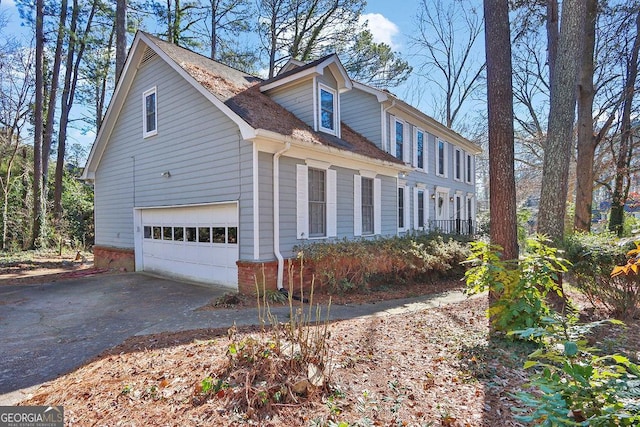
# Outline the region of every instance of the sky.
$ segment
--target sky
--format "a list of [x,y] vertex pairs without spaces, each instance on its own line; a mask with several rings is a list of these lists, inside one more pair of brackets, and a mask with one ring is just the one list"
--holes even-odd
[[[367,5],[362,19],[367,21],[375,42],[383,42],[389,45],[405,59],[410,59],[411,51],[408,35],[415,26],[416,15],[420,0],[367,0]],[[20,26],[19,16],[13,0],[0,0],[0,10],[8,12],[9,21],[5,32],[17,34],[23,33],[28,34],[30,30]],[[70,129],[69,142],[79,142],[83,145],[89,147],[96,135],[92,132],[84,135],[80,130]],[[407,84],[393,89],[393,92],[403,99],[410,90]],[[417,107],[421,109],[426,113],[432,115],[428,106],[419,101]]]

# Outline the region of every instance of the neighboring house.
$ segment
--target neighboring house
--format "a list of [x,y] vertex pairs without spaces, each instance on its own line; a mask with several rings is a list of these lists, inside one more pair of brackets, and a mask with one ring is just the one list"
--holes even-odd
[[446,231],[466,233],[475,225],[474,159],[480,148],[389,93],[352,81],[335,54],[307,64],[290,61],[277,77],[265,81],[139,31],[82,175],[95,184],[95,265],[148,271],[195,281],[225,284],[247,292],[255,289],[255,274],[261,279],[263,270],[269,286],[285,282],[284,260],[293,256],[294,246],[311,241],[394,235],[412,230],[438,228]]

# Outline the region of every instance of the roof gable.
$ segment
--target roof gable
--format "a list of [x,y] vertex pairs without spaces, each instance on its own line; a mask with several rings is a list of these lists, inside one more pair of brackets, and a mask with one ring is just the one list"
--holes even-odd
[[285,66],[284,72],[280,73],[274,77],[261,83],[260,90],[263,92],[314,76],[323,75],[325,69],[330,70],[338,84],[336,89],[341,92],[349,90],[353,87],[353,83],[337,55],[334,53],[303,65],[298,65],[299,61],[289,61]]
[[[212,60],[204,56],[164,41],[143,32],[138,32],[131,47],[127,60],[104,119],[90,153],[83,175],[83,179],[94,179],[96,170],[137,72],[138,66],[155,53],[175,70],[179,75],[190,83],[204,96],[239,126],[243,138],[249,140],[256,137],[258,129],[263,129],[301,142],[322,145],[363,155],[373,160],[402,165],[399,160],[376,147],[373,143],[342,124],[342,129],[347,129],[342,139],[320,132],[316,132],[299,118],[262,92],[264,80]],[[330,55],[299,68],[324,70],[325,66],[344,70],[336,55]],[[298,69],[293,69],[282,76],[297,74]],[[343,85],[351,82],[344,72],[346,79]]]

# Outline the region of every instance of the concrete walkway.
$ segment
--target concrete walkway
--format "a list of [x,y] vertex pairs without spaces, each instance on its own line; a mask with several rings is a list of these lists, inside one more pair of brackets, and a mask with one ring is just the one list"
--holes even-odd
[[[195,310],[227,292],[228,288],[190,284],[134,273],[114,275],[101,275],[38,285],[0,286],[0,329],[3,339],[0,348],[0,405],[12,405],[22,400],[42,383],[52,380],[81,366],[92,358],[132,336],[210,328],[250,325],[259,324],[258,309]],[[437,307],[466,299],[460,291],[444,294],[363,304],[333,305],[330,311],[330,320],[339,320],[374,315],[391,315]],[[289,315],[289,307],[271,307],[271,313],[284,321]]]

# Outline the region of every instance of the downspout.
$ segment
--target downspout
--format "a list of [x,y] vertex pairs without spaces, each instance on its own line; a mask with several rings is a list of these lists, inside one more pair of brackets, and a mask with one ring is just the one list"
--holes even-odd
[[279,157],[291,148],[291,144],[287,142],[284,148],[274,154],[273,159],[273,228],[274,232],[273,239],[274,251],[277,261],[277,290],[283,289],[284,261],[283,257],[280,251],[280,241],[279,237],[280,231],[279,210]]

